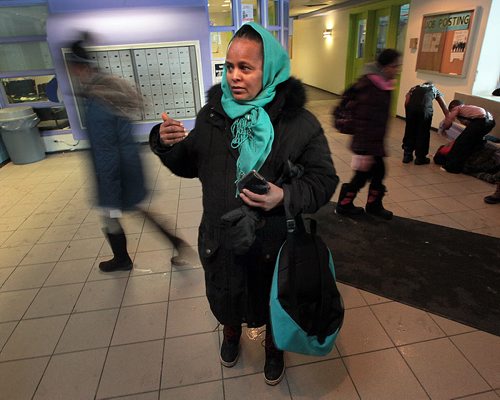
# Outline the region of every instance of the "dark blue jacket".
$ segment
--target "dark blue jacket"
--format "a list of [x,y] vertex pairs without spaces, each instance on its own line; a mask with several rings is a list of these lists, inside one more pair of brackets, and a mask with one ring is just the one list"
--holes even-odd
[[100,207],[121,209],[122,210],[131,209],[145,198],[146,192],[142,165],[139,153],[138,144],[134,142],[132,134],[132,126],[129,120],[123,117],[101,102],[92,98],[88,99],[86,116],[87,132],[91,147],[92,158],[95,169],[98,203]]

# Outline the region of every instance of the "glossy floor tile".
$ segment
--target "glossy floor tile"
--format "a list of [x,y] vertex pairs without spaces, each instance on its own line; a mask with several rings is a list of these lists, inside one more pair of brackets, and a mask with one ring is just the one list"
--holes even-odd
[[[264,365],[263,330],[254,339],[244,328],[239,361],[233,368],[221,367],[218,352],[222,338],[220,327],[211,312],[205,296],[204,275],[197,252],[198,225],[201,215],[201,190],[199,181],[175,178],[144,145],[141,149],[151,192],[144,203],[165,228],[185,239],[190,251],[189,266],[171,266],[172,245],[159,234],[158,228],[138,213],[129,213],[123,220],[134,269],[130,272],[102,273],[98,268],[99,262],[108,259],[111,251],[101,232],[98,210],[94,207],[92,174],[85,151],[49,155],[42,161],[27,165],[8,164],[0,169],[1,196],[0,201],[0,398],[8,400],[27,399],[219,400],[268,399],[308,400],[327,399],[398,400],[441,399],[500,400],[500,338],[453,321],[344,284],[338,284],[346,306],[345,322],[332,353],[322,358],[289,353],[285,355],[287,370],[282,382],[274,388],[265,384],[262,374]],[[482,198],[495,190],[493,186],[470,176],[449,174],[432,165],[401,164],[401,141],[405,122],[394,118],[389,125],[386,204],[396,215],[500,238],[500,206],[485,205]],[[351,178],[349,138],[331,129],[330,114],[335,96],[317,96],[311,89],[312,99],[307,105],[322,121],[339,175],[343,182]],[[431,152],[445,141],[432,132]],[[359,205],[365,204],[366,192],[364,188],[356,200]]]

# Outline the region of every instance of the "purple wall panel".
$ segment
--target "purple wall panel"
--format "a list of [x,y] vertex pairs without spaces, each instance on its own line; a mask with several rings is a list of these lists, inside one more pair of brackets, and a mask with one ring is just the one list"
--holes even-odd
[[[201,53],[202,79],[205,93],[211,85],[211,68],[210,37],[206,4],[204,7],[142,8],[111,10],[98,10],[69,14],[52,14],[47,21],[47,38],[54,62],[57,77],[72,129],[73,135],[76,139],[84,138],[85,134],[79,127],[79,122],[74,100],[72,96],[68,76],[63,62],[61,49],[76,37],[77,32],[86,31],[93,32],[98,46],[188,41],[199,41]],[[147,134],[155,123],[141,123],[137,124],[136,134],[141,135]],[[195,120],[185,120],[185,124],[188,129],[192,128]]]
[[121,9],[131,7],[148,7],[152,6],[157,7],[192,7],[207,6],[207,0],[103,0],[52,0],[48,0],[49,9],[51,13],[63,13],[85,11],[93,11],[101,9]]

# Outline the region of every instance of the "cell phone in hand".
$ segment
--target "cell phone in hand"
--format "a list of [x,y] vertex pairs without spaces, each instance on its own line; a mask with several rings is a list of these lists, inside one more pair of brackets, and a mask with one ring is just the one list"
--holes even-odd
[[269,183],[267,182],[265,178],[256,171],[253,170],[248,173],[242,178],[238,181],[237,186],[239,192],[242,192],[243,189],[246,189],[254,193],[259,194],[265,194],[269,191],[270,187]]

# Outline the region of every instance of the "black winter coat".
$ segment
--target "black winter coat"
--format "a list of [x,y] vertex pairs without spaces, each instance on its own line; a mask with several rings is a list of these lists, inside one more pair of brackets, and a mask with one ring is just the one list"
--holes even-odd
[[366,75],[360,78],[356,85],[359,91],[356,95],[356,100],[353,117],[354,119],[354,132],[351,145],[351,150],[356,154],[362,155],[385,156],[384,140],[386,132],[390,109],[391,97],[391,91],[379,89]]
[[[248,253],[242,256],[233,254],[228,248],[228,230],[221,226],[221,215],[244,204],[235,194],[236,162],[239,155],[237,150],[231,148],[231,134],[230,129],[232,122],[221,107],[222,90],[218,84],[208,92],[208,103],[198,113],[195,126],[186,139],[170,148],[163,146],[159,141],[159,125],[153,128],[150,135],[150,144],[153,151],[172,172],[182,177],[200,179],[203,192],[203,214],[198,237],[199,253],[205,273],[206,291],[212,312],[221,324],[234,325],[246,323],[250,326],[261,326],[267,322],[269,313],[269,295],[273,271],[278,252],[286,236],[284,209],[280,206],[268,212],[261,212],[265,219],[265,225],[256,231],[256,239]],[[278,86],[275,99],[265,107],[274,126],[275,136],[270,155],[259,172],[270,182],[274,182],[280,177],[284,164],[288,159],[304,167],[304,175],[283,186],[284,196],[290,198],[292,213],[313,213],[330,200],[339,181],[331,159],[328,145],[320,124],[312,114],[303,108],[305,101],[304,87],[298,80],[291,78]]]

